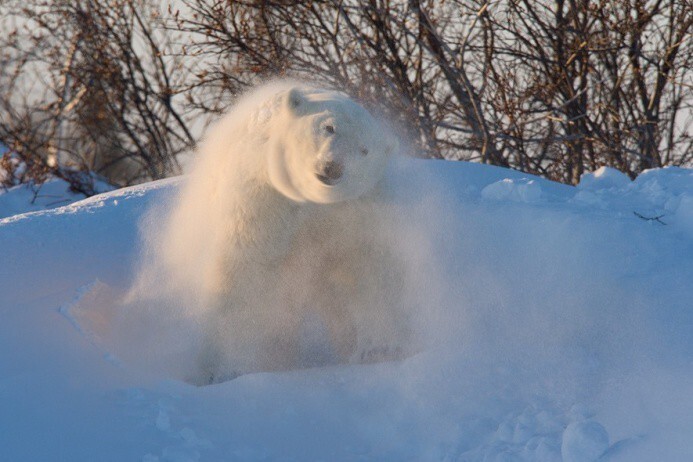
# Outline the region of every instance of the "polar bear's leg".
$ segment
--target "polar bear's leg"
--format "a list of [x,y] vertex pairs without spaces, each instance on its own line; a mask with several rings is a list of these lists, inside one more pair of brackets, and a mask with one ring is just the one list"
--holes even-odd
[[248,371],[247,366],[243,364],[241,351],[234,347],[234,325],[239,324],[233,321],[233,317],[218,308],[205,319],[206,324],[203,328],[204,332],[199,349],[195,374],[192,382],[201,385],[213,384],[231,380]]
[[356,350],[358,341],[357,334],[357,329],[351,314],[346,306],[331,306],[328,313],[321,313],[328,331],[332,350],[337,360],[341,363],[348,363]]
[[253,298],[234,296],[226,296],[209,319],[198,359],[198,382],[215,383],[226,381],[250,372],[284,370],[292,368],[296,364],[299,349],[298,334],[299,324],[295,313],[289,310],[270,288],[265,288],[264,292],[257,292],[257,296]]
[[410,354],[413,341],[413,327],[411,323],[409,304],[405,291],[405,278],[404,265],[388,248],[381,246],[375,248],[366,245],[360,252],[359,277],[363,279],[359,286],[352,308],[352,316],[357,332],[357,344],[350,362],[367,363],[402,359]]
[[231,380],[242,374],[240,370],[235,372],[222,366],[227,362],[224,356],[224,347],[218,339],[218,334],[213,334],[206,332],[198,355],[196,370],[193,377],[189,381],[197,385],[207,385]]
[[407,355],[411,345],[412,331],[404,294],[405,272],[401,270],[402,262],[384,246],[362,235],[356,239],[349,235],[328,246],[320,257],[321,265],[312,282],[314,293],[312,302],[322,315],[329,330],[332,346],[341,362],[364,363],[401,359]]

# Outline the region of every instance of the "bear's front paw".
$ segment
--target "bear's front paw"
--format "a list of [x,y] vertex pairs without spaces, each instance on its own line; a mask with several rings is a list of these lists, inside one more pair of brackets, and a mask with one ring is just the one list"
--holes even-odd
[[222,383],[232,380],[243,374],[235,371],[231,372],[217,372],[203,371],[191,377],[189,377],[184,381],[197,386],[204,386]]
[[362,352],[358,356],[358,363],[373,363],[391,361],[399,361],[405,357],[402,347],[379,346]]
[[241,371],[233,371],[229,372],[219,372],[211,374],[208,378],[209,380],[208,385],[216,384],[221,383],[233,380],[242,375]]

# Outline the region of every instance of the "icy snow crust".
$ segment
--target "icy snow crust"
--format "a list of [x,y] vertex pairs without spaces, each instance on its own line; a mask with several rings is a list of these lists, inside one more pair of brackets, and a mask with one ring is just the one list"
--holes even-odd
[[[32,211],[40,211],[64,206],[84,198],[82,194],[71,191],[69,183],[61,179],[51,178],[42,184],[27,183],[7,188],[0,187],[0,219]],[[98,192],[111,191],[113,187],[97,179],[95,186]],[[0,169],[0,179],[3,173]]]
[[440,318],[433,323],[436,339],[425,352],[400,362],[250,374],[215,386],[196,387],[157,372],[134,367],[104,348],[97,335],[82,324],[75,308],[93,303],[89,298],[128,286],[137,254],[138,221],[149,206],[175,194],[179,178],[108,193],[61,208],[0,219],[3,254],[0,270],[0,450],[2,460],[141,461],[273,460],[620,461],[693,460],[693,170],[670,168],[646,172],[633,182],[608,169],[586,175],[577,189],[509,170],[474,164],[403,159],[388,175],[390,196],[400,204],[425,204],[439,219],[421,225],[434,242],[433,256],[439,265]]

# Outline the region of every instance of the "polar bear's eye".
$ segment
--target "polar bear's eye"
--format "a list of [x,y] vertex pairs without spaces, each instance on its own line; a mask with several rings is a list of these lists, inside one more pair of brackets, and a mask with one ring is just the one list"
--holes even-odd
[[334,126],[332,125],[325,125],[324,128],[325,131],[330,134],[334,134],[335,132]]
[[368,149],[364,147],[363,149],[362,147],[360,151],[363,156],[365,156],[369,154],[369,150]]

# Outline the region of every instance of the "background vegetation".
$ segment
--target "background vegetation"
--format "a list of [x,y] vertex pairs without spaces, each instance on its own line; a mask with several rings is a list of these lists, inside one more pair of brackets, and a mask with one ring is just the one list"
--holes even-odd
[[692,163],[693,7],[689,0],[451,0],[285,1],[179,0],[163,6],[156,0],[6,0],[0,7],[0,92],[0,141],[11,149],[2,159],[6,170],[22,163],[22,176],[38,180],[52,174],[69,180],[75,189],[89,196],[93,171],[120,186],[180,173],[182,154],[191,151],[205,124],[229,107],[234,97],[251,85],[279,75],[307,79],[346,91],[394,121],[401,136],[410,141],[412,155],[455,160],[471,160],[509,167],[567,183],[577,184],[581,174],[607,164],[634,177],[646,168]]

